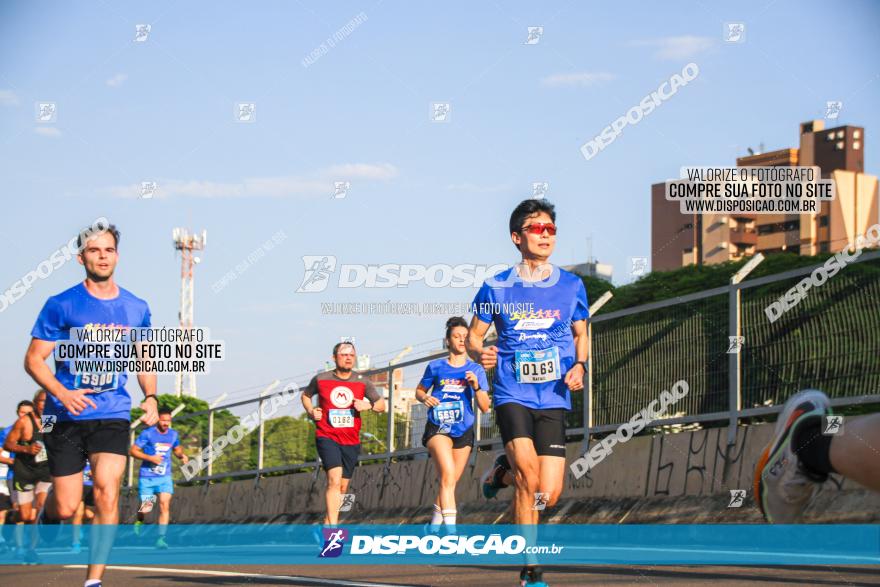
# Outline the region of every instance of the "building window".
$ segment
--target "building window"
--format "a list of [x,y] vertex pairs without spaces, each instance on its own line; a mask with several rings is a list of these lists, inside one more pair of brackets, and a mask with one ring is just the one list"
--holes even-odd
[[825,215],[819,217],[819,227],[825,227],[829,226],[829,216]]
[[822,242],[820,243],[819,244],[819,253],[826,253],[830,252],[830,246],[828,242]]
[[777,223],[761,225],[758,225],[758,234],[761,235],[773,234],[781,232],[786,232],[799,230],[801,221],[797,220],[781,223]]

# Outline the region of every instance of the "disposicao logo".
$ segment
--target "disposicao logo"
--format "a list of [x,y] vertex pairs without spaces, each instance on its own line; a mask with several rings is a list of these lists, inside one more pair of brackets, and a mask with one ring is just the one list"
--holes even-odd
[[332,558],[339,557],[343,551],[344,544],[348,537],[348,531],[340,528],[322,528],[324,543],[318,558]]

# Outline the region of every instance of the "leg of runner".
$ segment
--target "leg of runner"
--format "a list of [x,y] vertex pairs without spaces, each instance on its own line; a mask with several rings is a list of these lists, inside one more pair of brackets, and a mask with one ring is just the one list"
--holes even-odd
[[509,461],[513,467],[515,492],[514,497],[514,508],[515,524],[536,524],[538,520],[538,512],[534,509],[535,497],[540,485],[540,462],[531,438],[520,437],[513,439],[506,444],[505,448]]
[[[93,487],[96,513],[92,530],[93,539],[91,543],[90,554],[90,562],[87,572],[87,580],[101,580],[106,565],[102,562],[107,560],[115,535],[115,530],[119,520],[118,502],[119,498],[119,490],[127,459],[124,455],[109,453],[96,453],[89,456],[93,473]],[[78,489],[80,498],[82,491],[82,475],[80,474]],[[94,535],[96,527],[100,528],[99,536]]]
[[[469,446],[462,448],[454,448],[452,452],[452,457],[454,462],[455,472],[454,482],[452,496],[454,501],[455,494],[454,490],[466,467],[467,467],[468,461],[471,451],[471,447]],[[450,525],[448,516],[444,516],[444,521],[450,530],[454,532],[456,521],[454,516],[457,516],[457,511],[453,515],[452,522]]]
[[165,538],[170,520],[170,506],[172,498],[171,493],[163,492],[158,495],[159,512],[158,521],[159,526],[158,529],[159,537],[156,544],[157,548],[168,548]]
[[453,441],[449,436],[442,434],[436,434],[427,442],[427,447],[434,462],[440,484],[436,503],[440,505],[441,517],[445,524],[455,526],[455,490],[456,478],[455,461],[453,457]]
[[550,507],[555,506],[563,490],[565,471],[565,458],[561,457],[545,455],[538,456],[540,473],[539,491],[545,495],[545,506]]
[[829,457],[833,470],[865,487],[880,492],[880,413],[846,420],[843,434],[831,437]]
[[71,550],[75,553],[79,553],[81,549],[81,529],[85,508],[84,502],[80,502],[74,515],[71,520],[72,530],[72,539]]
[[[327,486],[325,496],[326,511],[324,521],[324,525],[336,526],[338,523],[339,508],[343,491],[343,467],[339,466],[327,470]],[[345,480],[345,490],[347,490],[348,480]]]

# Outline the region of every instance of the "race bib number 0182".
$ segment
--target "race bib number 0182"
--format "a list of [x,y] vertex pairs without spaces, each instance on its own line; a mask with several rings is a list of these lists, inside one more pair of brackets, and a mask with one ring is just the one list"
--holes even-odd
[[354,425],[354,416],[352,413],[351,409],[331,409],[329,412],[329,423],[335,428],[352,428]]
[[515,363],[518,383],[541,383],[560,379],[560,364],[558,347],[553,347],[543,350],[515,351]]
[[453,424],[463,422],[463,402],[459,399],[458,401],[442,402],[434,407],[434,414],[437,420],[441,424]]

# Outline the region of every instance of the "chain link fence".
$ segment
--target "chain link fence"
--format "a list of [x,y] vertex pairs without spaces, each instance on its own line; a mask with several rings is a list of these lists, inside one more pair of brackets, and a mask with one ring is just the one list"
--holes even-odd
[[[690,391],[662,421],[662,425],[727,421],[733,432],[742,418],[775,413],[792,393],[810,387],[826,390],[834,406],[880,401],[880,253],[864,253],[858,262],[809,292],[807,296],[772,323],[764,310],[812,272],[814,266],[593,317],[589,325],[591,336],[591,373],[584,392],[572,393],[572,411],[567,415],[568,437],[588,440],[591,434],[610,431],[632,417],[680,379],[688,381]],[[174,425],[189,456],[205,450],[226,434],[229,443],[192,481],[203,481],[286,472],[318,466],[313,425],[303,412],[298,392],[284,408],[266,418],[258,415],[276,393],[175,418]],[[421,440],[426,420],[426,407],[415,400],[414,394],[427,362],[447,355],[439,348],[418,358],[365,372],[388,400],[388,413],[363,412],[361,459],[366,461],[425,455]],[[479,446],[501,445],[493,410],[477,415],[476,438]],[[261,424],[237,440],[234,431],[247,414],[256,414]],[[300,390],[308,382],[298,381]]]

